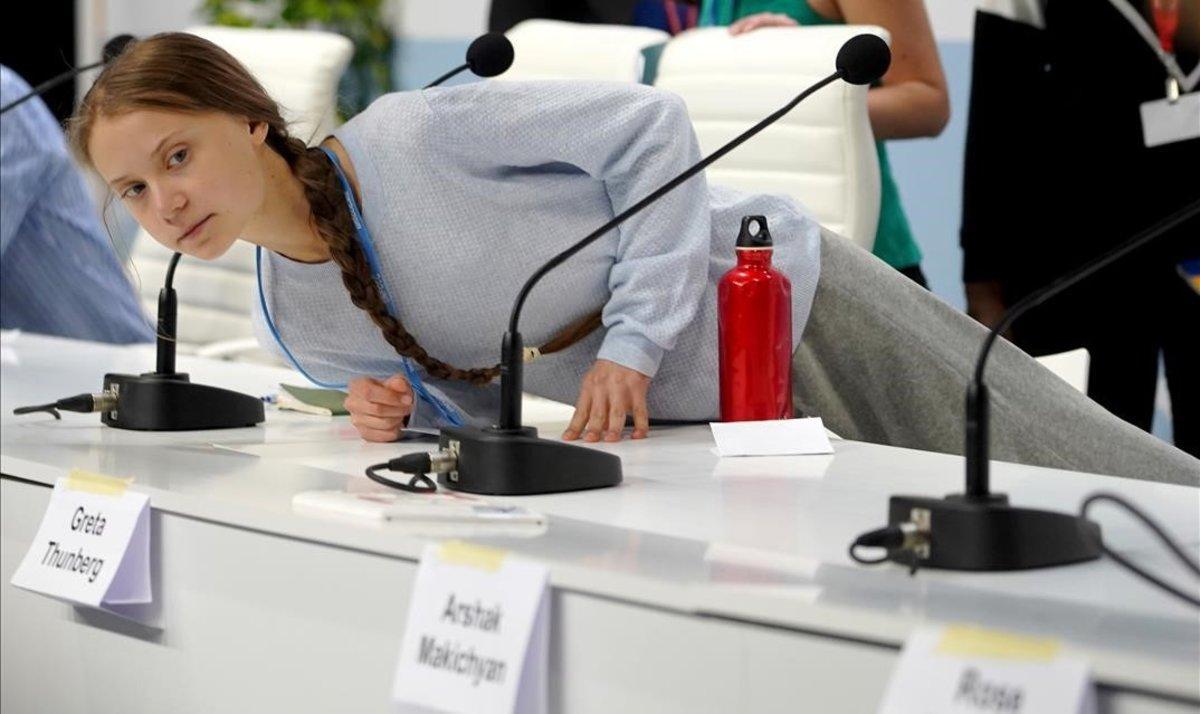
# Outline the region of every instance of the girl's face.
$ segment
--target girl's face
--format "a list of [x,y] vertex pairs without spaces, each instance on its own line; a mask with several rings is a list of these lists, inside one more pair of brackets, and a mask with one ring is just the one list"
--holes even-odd
[[99,116],[93,126],[87,150],[99,174],[145,230],[166,248],[210,261],[224,254],[243,232],[249,221],[261,210],[265,193],[263,157],[268,126],[264,123],[254,124],[220,112],[196,114],[157,110],[140,109],[112,116]]

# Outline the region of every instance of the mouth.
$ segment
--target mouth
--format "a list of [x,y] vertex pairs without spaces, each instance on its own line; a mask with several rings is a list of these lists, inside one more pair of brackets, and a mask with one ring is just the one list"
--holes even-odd
[[183,235],[182,234],[176,242],[181,242],[199,236],[203,228],[207,223],[215,214],[210,214],[189,228]]

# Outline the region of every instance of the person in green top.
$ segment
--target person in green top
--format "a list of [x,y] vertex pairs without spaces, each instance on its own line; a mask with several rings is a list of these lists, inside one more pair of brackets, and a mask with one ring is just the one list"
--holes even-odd
[[740,34],[766,27],[833,24],[861,24],[881,26],[890,32],[893,57],[891,66],[879,85],[868,92],[868,113],[876,140],[881,177],[880,217],[873,249],[874,254],[923,286],[927,284],[920,268],[921,254],[902,206],[883,140],[937,136],[948,122],[950,112],[947,88],[932,32],[922,0],[702,0],[699,25],[704,26],[729,26],[731,34]]

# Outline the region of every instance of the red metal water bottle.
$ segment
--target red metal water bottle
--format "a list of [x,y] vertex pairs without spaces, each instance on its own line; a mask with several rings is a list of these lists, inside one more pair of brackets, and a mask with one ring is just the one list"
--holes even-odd
[[787,277],[771,267],[773,245],[764,216],[747,216],[742,219],[741,229],[736,243],[737,265],[723,276],[718,287],[719,366],[720,372],[720,417],[723,422],[780,419],[793,417],[791,382],[792,337],[791,330],[791,285]]

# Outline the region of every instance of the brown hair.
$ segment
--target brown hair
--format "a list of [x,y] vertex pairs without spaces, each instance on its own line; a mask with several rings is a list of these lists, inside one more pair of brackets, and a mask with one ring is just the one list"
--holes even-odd
[[[285,160],[303,187],[314,225],[341,270],[343,282],[354,305],[367,312],[396,352],[419,363],[435,378],[460,380],[481,385],[491,382],[500,373],[499,366],[461,370],[429,355],[387,308],[373,280],[369,266],[355,236],[352,219],[332,163],[323,152],[290,135],[276,103],[234,56],[207,40],[188,33],[162,33],[130,44],[121,55],[108,64],[85,96],[69,127],[71,144],[82,161],[91,165],[87,144],[96,118],[141,109],[161,109],[184,112],[219,112],[247,118],[251,122],[268,124],[267,145]],[[537,350],[541,354],[550,354],[570,346],[600,326],[600,315],[597,311],[573,323]]]

